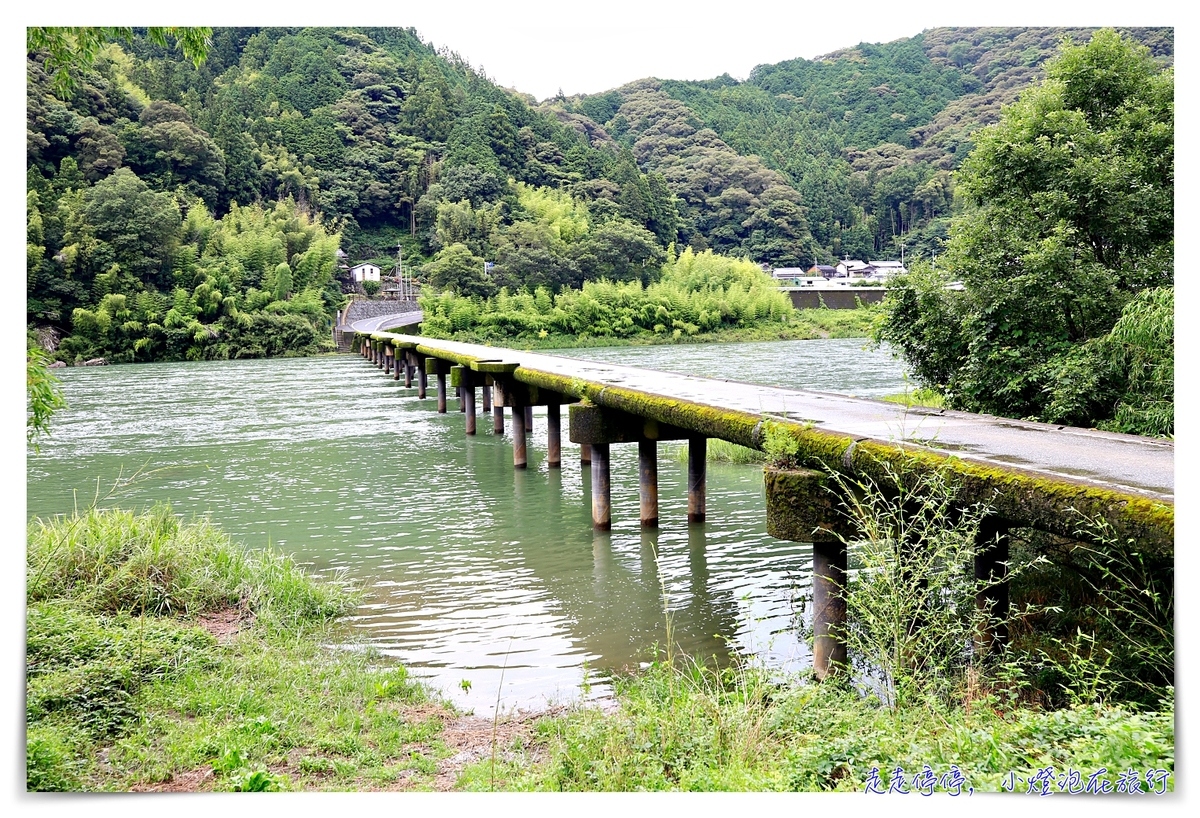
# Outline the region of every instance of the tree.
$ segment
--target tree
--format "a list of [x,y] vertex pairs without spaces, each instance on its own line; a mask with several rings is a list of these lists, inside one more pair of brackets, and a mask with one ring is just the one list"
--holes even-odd
[[450,245],[437,254],[436,258],[424,266],[423,273],[430,285],[437,290],[447,290],[466,296],[490,297],[496,290],[495,283],[484,273],[484,260],[473,254],[465,244],[456,243]]
[[1046,81],[1003,110],[1000,122],[977,133],[977,147],[963,166],[958,189],[974,208],[954,221],[946,253],[938,260],[944,276],[962,280],[964,293],[934,293],[942,284],[916,279],[901,282],[888,301],[888,317],[879,336],[899,347],[923,385],[942,390],[953,407],[1017,417],[1036,417],[1091,424],[1112,416],[1117,407],[1100,395],[1107,387],[1096,381],[1094,396],[1074,392],[1070,401],[1055,398],[1065,370],[1077,371],[1078,347],[1109,332],[1135,293],[1173,284],[1173,71],[1159,69],[1146,49],[1109,30],[1099,32],[1083,47],[1064,40],[1059,56],[1048,64]]
[[102,246],[94,261],[105,267],[114,262],[144,281],[165,287],[167,283],[167,264],[181,220],[178,206],[171,194],[154,192],[128,168],[120,168],[84,193],[83,215]]
[[[105,43],[114,40],[133,41],[135,31],[129,27],[28,27],[27,32],[27,53],[42,52],[46,54],[45,64],[48,72],[53,72],[54,90],[62,97],[73,90],[81,74],[90,68],[98,52]],[[212,33],[210,27],[147,27],[146,36],[153,42],[166,48],[172,39],[188,59],[197,67],[206,59]]]

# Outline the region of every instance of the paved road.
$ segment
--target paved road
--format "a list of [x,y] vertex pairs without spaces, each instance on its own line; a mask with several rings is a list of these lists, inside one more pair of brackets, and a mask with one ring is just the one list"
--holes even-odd
[[814,391],[792,390],[594,362],[551,355],[409,336],[411,340],[468,355],[517,363],[523,367],[751,413],[783,413],[792,420],[812,422],[818,428],[862,438],[915,443],[962,458],[1080,480],[1170,502],[1174,499],[1174,447],[1171,441],[1021,421],[947,410],[907,409],[897,404]]

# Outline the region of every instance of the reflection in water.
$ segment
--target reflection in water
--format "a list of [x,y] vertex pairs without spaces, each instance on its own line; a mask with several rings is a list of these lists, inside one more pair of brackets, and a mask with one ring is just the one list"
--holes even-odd
[[[792,597],[807,582],[809,549],[766,536],[760,470],[712,463],[708,470],[708,522],[689,526],[686,521],[686,466],[663,453],[659,467],[661,529],[642,530],[639,521],[636,445],[612,446],[613,531],[597,535],[590,527],[590,472],[580,467],[578,447],[564,441],[561,470],[545,463],[545,409],[536,410],[527,471],[512,468],[511,436],[494,436],[487,422],[469,439],[454,402],[446,415],[357,357],[139,365],[60,371],[70,408],[57,417],[52,436],[27,461],[29,515],[67,513],[140,469],[139,477],[100,503],[138,508],[166,500],[182,515],[205,514],[248,547],[278,547],[319,573],[343,573],[365,589],[364,602],[344,626],[346,640],[364,640],[430,678],[461,705],[483,714],[494,704],[503,668],[502,706],[533,706],[578,697],[584,664],[596,671],[635,667],[665,640],[664,598],[679,648],[694,656],[728,658],[729,650],[752,651],[773,665],[797,668],[807,663],[807,650],[791,629]],[[815,356],[839,359],[862,354],[858,341],[754,345],[753,369],[778,373]],[[866,362],[820,388],[865,394],[899,389],[901,373],[884,353],[869,353]],[[743,345],[708,345],[710,371]],[[694,360],[696,348],[653,348],[663,369],[673,351]]]

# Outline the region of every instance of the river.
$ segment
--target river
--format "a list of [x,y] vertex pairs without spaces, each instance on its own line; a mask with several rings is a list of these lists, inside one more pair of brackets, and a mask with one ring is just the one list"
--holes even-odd
[[[365,601],[338,633],[339,645],[348,649],[369,645],[402,661],[466,709],[489,714],[498,697],[502,708],[534,708],[608,693],[604,675],[647,662],[665,641],[667,611],[679,648],[693,655],[728,660],[732,651],[787,670],[807,666],[809,652],[794,630],[798,598],[807,588],[810,548],[767,537],[760,467],[713,463],[708,469],[708,523],[690,526],[686,522],[686,466],[665,449],[660,455],[660,530],[645,533],[638,528],[637,446],[612,447],[612,532],[590,530],[589,476],[564,430],[563,468],[546,467],[544,408],[536,409],[527,472],[512,469],[510,438],[493,436],[486,421],[474,439],[466,438],[455,400],[446,415],[355,355],[314,358],[149,364],[59,370],[69,408],[54,417],[52,434],[27,459],[28,515],[48,516],[91,505],[142,508],[163,500],[184,516],[206,515],[242,543],[289,552],[314,572],[343,578],[365,589]],[[570,350],[561,355],[775,385],[875,396],[904,390],[903,369],[886,351],[865,349],[862,339]]]

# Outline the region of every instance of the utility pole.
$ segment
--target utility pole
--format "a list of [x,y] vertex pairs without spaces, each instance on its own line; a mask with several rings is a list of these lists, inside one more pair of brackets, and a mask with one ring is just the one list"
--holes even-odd
[[412,295],[412,284],[410,278],[405,272],[402,263],[402,244],[397,244],[397,264],[394,272],[398,282],[400,300],[410,300]]

